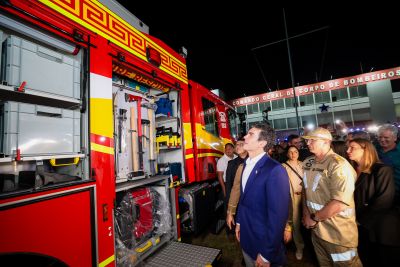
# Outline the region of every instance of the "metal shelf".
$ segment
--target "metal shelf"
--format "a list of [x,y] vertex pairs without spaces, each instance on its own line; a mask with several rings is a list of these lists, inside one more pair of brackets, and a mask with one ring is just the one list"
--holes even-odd
[[168,181],[169,177],[169,175],[157,175],[149,178],[145,178],[138,180],[129,181],[118,183],[116,186],[116,192],[125,191],[134,188],[142,186],[153,183],[156,183],[161,181],[166,180]]
[[65,108],[72,109],[76,109],[80,108],[81,104],[81,100],[75,98],[59,95],[49,93],[31,89],[26,88],[21,92],[15,89],[17,87],[0,84],[0,95],[4,101],[13,101],[29,103],[49,106]]
[[56,159],[75,158],[84,158],[85,156],[85,154],[62,154],[60,155],[46,155],[40,156],[42,155],[36,156],[23,156],[21,157],[21,161],[25,161],[44,160]]
[[12,161],[10,157],[5,157],[7,158],[0,158],[0,163],[9,162],[11,162]]
[[183,147],[179,146],[175,147],[173,146],[167,147],[169,146],[160,146],[159,150],[161,151],[159,152],[164,151],[171,151],[180,149]]
[[[39,155],[25,156],[21,156],[21,159],[18,161],[33,161],[44,160],[57,159],[76,158],[85,158],[85,154],[62,154],[58,155]],[[3,162],[10,162],[15,161],[14,156],[12,157],[10,157],[0,158],[0,163]]]
[[164,116],[160,116],[155,118],[156,123],[160,124],[172,122],[175,122],[179,119],[176,117],[169,116],[171,117]]

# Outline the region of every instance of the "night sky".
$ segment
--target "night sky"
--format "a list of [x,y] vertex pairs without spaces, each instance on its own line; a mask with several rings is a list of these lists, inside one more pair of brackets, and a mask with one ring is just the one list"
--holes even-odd
[[[209,88],[219,88],[225,92],[227,100],[267,92],[271,90],[290,88],[291,84],[286,41],[252,51],[253,48],[274,42],[285,38],[283,14],[282,8],[265,8],[266,2],[262,6],[244,2],[240,5],[220,6],[208,5],[203,2],[198,6],[193,2],[182,5],[170,2],[161,6],[152,1],[133,7],[130,1],[119,1],[150,28],[150,34],[160,39],[177,51],[183,45],[188,51],[187,65],[189,78],[198,82]],[[375,6],[371,8],[360,7],[356,8],[319,8],[318,10],[309,8],[285,8],[289,36],[294,36],[324,27],[328,28],[298,37],[290,40],[295,84],[304,85],[321,81],[355,75],[366,72],[400,66],[400,37],[396,36],[398,31],[398,11],[393,7],[379,8]],[[256,57],[265,76],[265,81],[257,64]]]

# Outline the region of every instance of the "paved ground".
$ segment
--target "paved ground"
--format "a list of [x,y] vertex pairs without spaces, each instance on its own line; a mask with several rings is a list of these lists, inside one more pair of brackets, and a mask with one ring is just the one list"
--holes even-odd
[[[219,266],[234,266],[240,267],[242,258],[240,247],[238,243],[235,239],[233,235],[227,236],[226,231],[222,230],[219,234],[215,235],[207,231],[195,237],[183,237],[182,241],[193,244],[221,249],[222,251],[222,257],[220,261]],[[306,248],[304,252],[304,256],[302,260],[298,261],[295,257],[295,248],[292,242],[287,248],[287,254],[288,262],[287,266],[306,267],[318,266],[312,253]]]

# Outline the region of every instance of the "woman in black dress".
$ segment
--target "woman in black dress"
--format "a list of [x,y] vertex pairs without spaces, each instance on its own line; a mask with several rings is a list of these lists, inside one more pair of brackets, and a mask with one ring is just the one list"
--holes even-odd
[[[358,176],[355,186],[354,196],[356,209],[356,216],[359,232],[359,245],[358,250],[364,266],[382,266],[385,260],[384,249],[385,239],[389,238],[390,232],[381,230],[382,220],[392,207],[395,193],[395,187],[392,168],[380,162],[375,148],[370,141],[363,139],[355,139],[349,142],[347,153]],[[394,225],[393,227],[399,227]]]

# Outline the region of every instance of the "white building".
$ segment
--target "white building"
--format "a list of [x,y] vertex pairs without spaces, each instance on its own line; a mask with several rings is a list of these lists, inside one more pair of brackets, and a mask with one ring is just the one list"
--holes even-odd
[[[362,74],[355,76],[321,82],[313,84],[295,87],[298,106],[299,129],[321,126],[329,129],[333,132],[341,130],[336,122],[343,121],[349,130],[363,129],[373,125],[389,122],[396,122],[400,120],[400,67]],[[274,127],[281,139],[291,133],[297,133],[297,119],[294,106],[295,100],[293,88],[282,90],[236,99],[231,102],[238,113],[245,113],[247,130],[253,124],[264,120],[267,114],[268,121]]]

